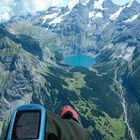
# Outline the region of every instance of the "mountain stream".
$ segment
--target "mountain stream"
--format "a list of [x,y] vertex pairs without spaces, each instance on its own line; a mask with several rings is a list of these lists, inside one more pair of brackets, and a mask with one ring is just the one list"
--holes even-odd
[[118,78],[117,73],[120,67],[117,67],[115,71],[115,74],[114,81],[118,88],[121,94],[120,97],[121,98],[121,102],[123,109],[123,114],[122,115],[125,122],[127,126],[128,130],[130,133],[131,139],[133,140],[137,140],[137,138],[136,138],[134,133],[132,129],[129,124],[128,116],[127,111],[127,103],[124,96],[124,93],[121,80],[118,80]]

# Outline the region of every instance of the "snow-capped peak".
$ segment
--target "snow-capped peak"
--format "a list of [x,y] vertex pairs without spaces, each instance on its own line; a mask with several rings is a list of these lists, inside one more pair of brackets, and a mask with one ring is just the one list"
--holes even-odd
[[125,6],[121,7],[120,7],[118,11],[117,11],[113,14],[110,16],[110,20],[114,21],[115,20],[117,19],[122,11],[125,7]]
[[134,0],[130,0],[127,6],[128,8],[131,7],[132,4]]
[[105,0],[97,0],[99,1],[94,1],[94,9],[97,9],[104,10],[103,5],[103,4]]

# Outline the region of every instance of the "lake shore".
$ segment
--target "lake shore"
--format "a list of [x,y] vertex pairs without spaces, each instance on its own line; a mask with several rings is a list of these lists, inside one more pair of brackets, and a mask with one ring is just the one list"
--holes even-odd
[[93,55],[89,54],[88,55],[84,54],[80,54],[76,55],[78,54],[74,55],[75,54],[64,57],[63,63],[69,65],[73,67],[80,66],[87,68],[89,68],[95,64],[96,62],[95,56],[94,58]]

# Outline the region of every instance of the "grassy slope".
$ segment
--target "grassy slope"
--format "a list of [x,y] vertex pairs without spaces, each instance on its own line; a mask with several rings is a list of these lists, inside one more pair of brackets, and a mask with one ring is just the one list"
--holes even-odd
[[[109,99],[111,98],[107,97],[106,99],[102,99],[105,97],[101,93],[99,98],[98,96],[99,93],[96,93],[94,89],[96,89],[97,84],[88,83],[86,82],[91,80],[92,79],[97,79],[92,81],[101,82],[96,76],[97,75],[90,75],[90,79],[88,80],[85,78],[89,76],[87,73],[82,74],[84,73],[82,72],[86,70],[82,68],[78,68],[78,70],[74,70],[74,69],[68,72],[66,72],[65,67],[57,68],[54,69],[54,71],[52,66],[50,70],[52,74],[48,77],[51,77],[46,81],[51,81],[49,82],[53,83],[52,88],[58,89],[62,93],[64,97],[68,90],[69,91],[74,91],[71,93],[71,92],[67,95],[67,98],[71,97],[71,95],[76,93],[79,97],[74,96],[70,98],[70,102],[75,108],[79,113],[83,121],[85,127],[87,127],[92,135],[92,136],[98,138],[96,139],[100,139],[100,137],[104,140],[113,140],[113,139],[117,140],[121,140],[125,135],[126,127],[124,122],[120,119],[115,118],[110,115],[105,112],[107,112],[105,108],[100,109],[102,105],[101,104],[99,100],[104,100],[102,101],[108,100],[110,103]],[[111,111],[113,110],[115,111],[119,106],[113,108],[113,106],[109,105],[111,106],[107,109]],[[94,134],[98,132],[101,136],[94,136],[96,135]],[[92,89],[92,92],[88,93],[88,89]],[[114,116],[116,115],[117,118],[116,112],[114,112]],[[96,95],[93,99],[94,94],[98,94]],[[54,72],[54,73],[53,77],[52,76],[53,71]],[[100,91],[102,92],[101,89],[97,89]],[[92,74],[92,71],[88,73]],[[58,82],[59,83],[61,84],[59,86]],[[53,80],[52,78],[56,78]],[[102,85],[103,87],[103,82]],[[89,87],[86,86],[88,85]],[[72,98],[75,97],[77,98]],[[115,107],[115,102],[114,105]]]
[[5,57],[11,56],[17,54],[21,53],[20,52],[20,49],[18,44],[17,44],[7,37],[3,37],[5,38],[1,38],[0,41],[0,46],[6,46],[8,47],[4,47],[7,49],[2,49],[2,51],[0,51],[0,56]]

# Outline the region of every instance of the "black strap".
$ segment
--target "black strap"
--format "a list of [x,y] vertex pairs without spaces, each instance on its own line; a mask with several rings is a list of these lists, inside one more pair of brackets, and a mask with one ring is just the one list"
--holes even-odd
[[59,140],[59,139],[55,134],[51,133],[49,134],[48,135],[47,140]]

